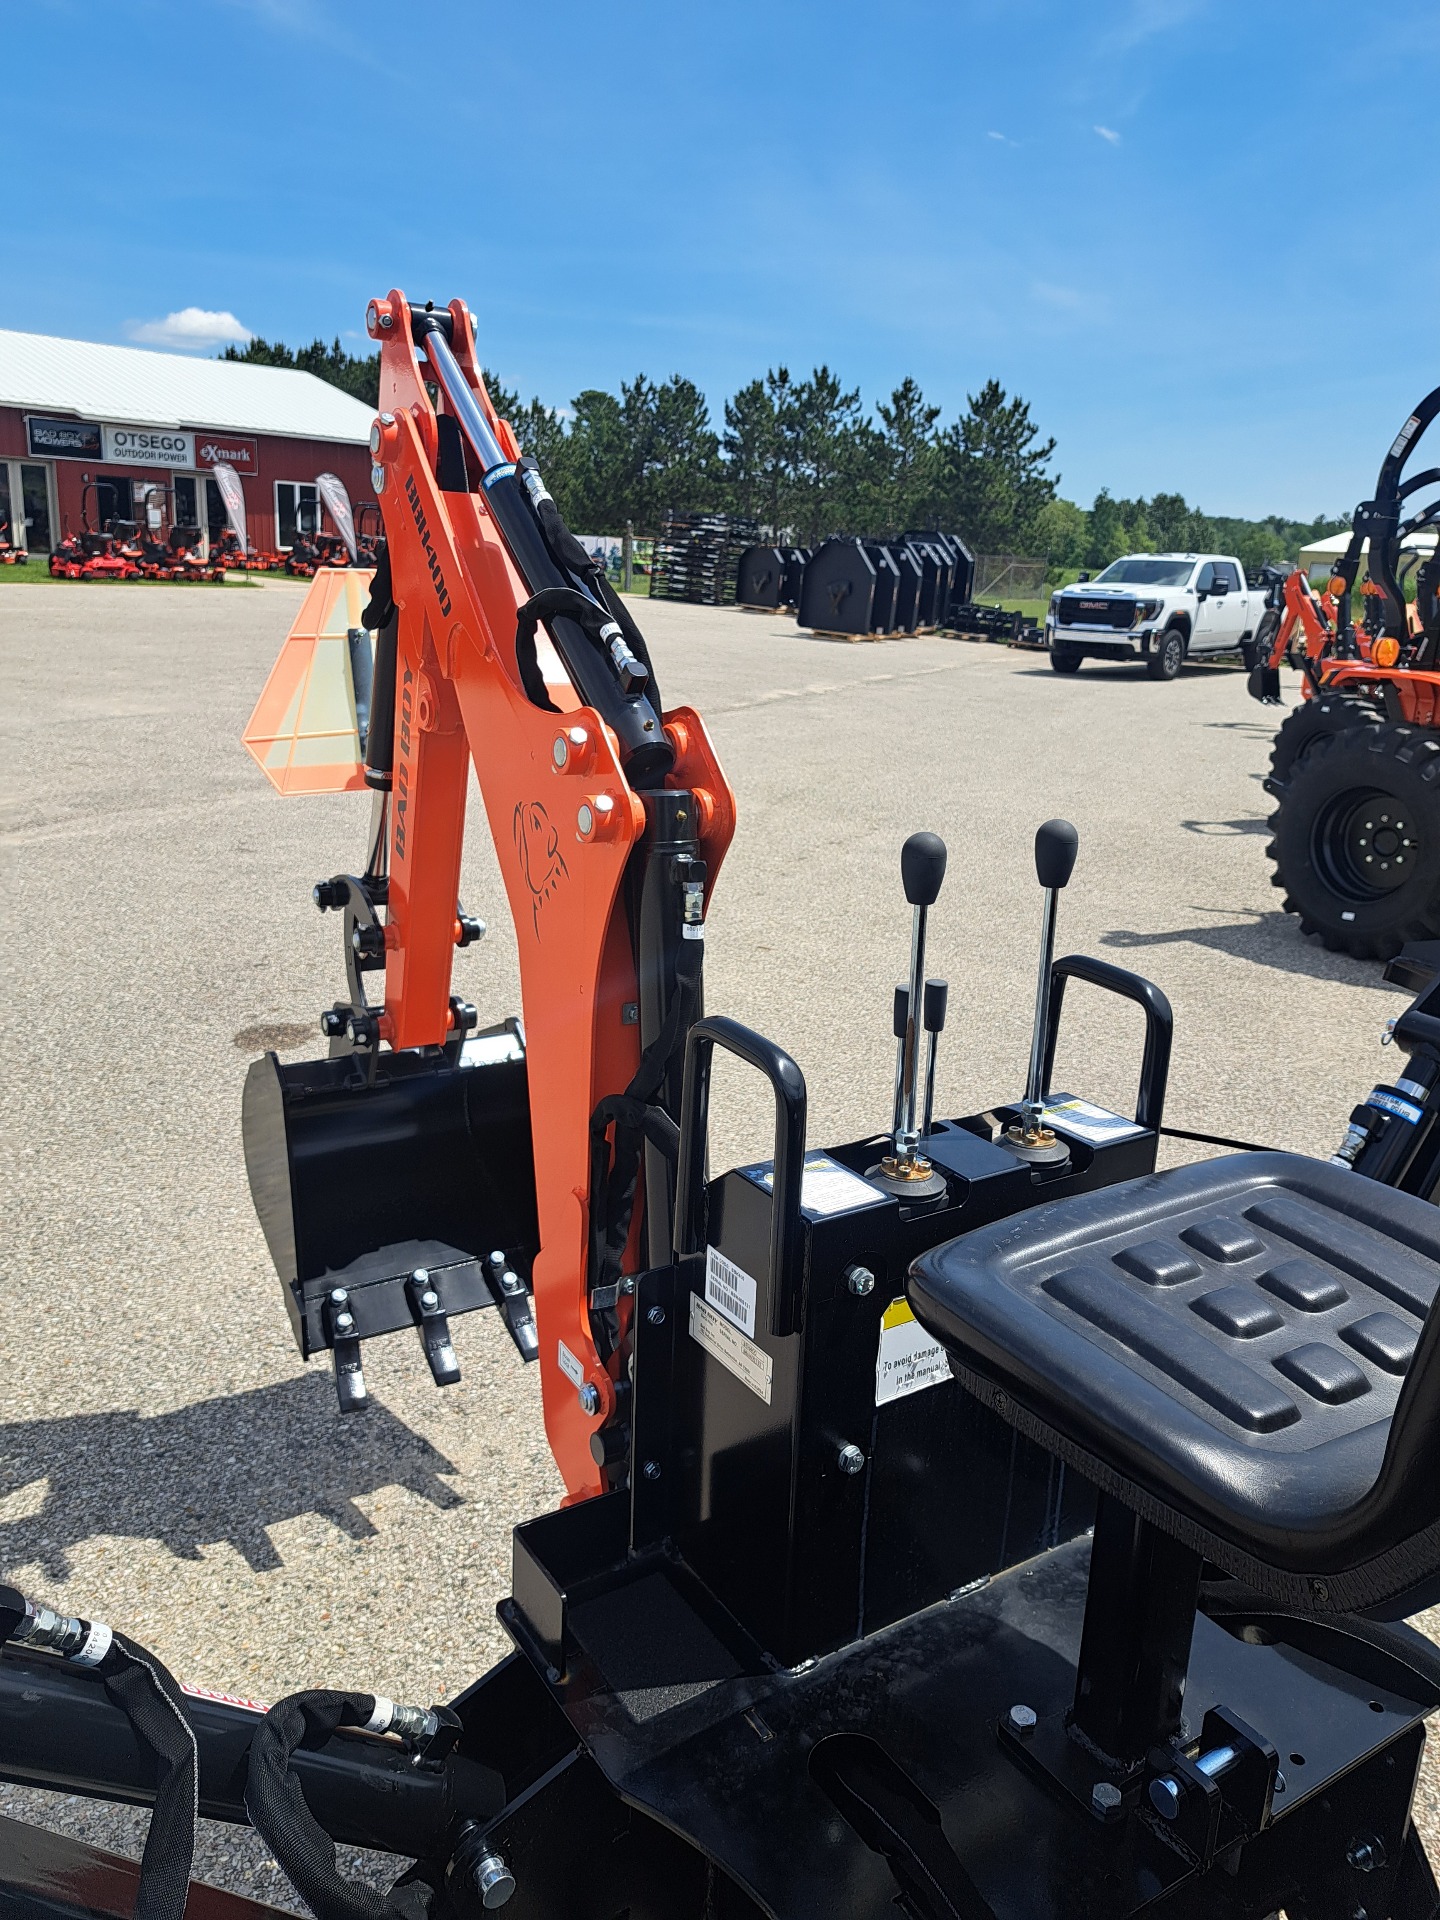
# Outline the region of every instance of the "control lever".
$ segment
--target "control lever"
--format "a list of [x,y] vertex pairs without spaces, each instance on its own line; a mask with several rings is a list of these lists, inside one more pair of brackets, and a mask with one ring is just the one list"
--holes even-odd
[[1005,1144],[1011,1151],[1037,1164],[1059,1164],[1069,1158],[1069,1150],[1044,1123],[1044,1082],[1051,976],[1054,954],[1058,894],[1070,881],[1078,852],[1078,831],[1068,821],[1053,819],[1040,825],[1035,837],[1036,875],[1044,892],[1040,956],[1030,1059],[1025,1096],[1020,1107],[1020,1119],[1006,1130]]
[[927,917],[943,883],[947,859],[945,843],[934,833],[920,832],[909,836],[901,851],[901,875],[906,898],[913,910],[909,986],[896,993],[894,1026],[898,1045],[896,1098],[891,1151],[867,1176],[914,1201],[943,1197],[945,1182],[918,1150],[924,1124],[921,1103],[921,1036],[927,986],[925,974]]
[[926,982],[923,1012],[923,1025],[929,1037],[925,1075],[924,1112],[922,1134],[927,1137],[932,1131],[938,1037],[944,1028],[948,996],[948,982],[938,979],[930,979]]
[[898,1132],[901,1124],[905,1063],[905,1042],[908,1018],[909,996],[908,989],[903,983],[895,988],[893,1023],[893,1030],[897,1045],[892,1125],[891,1134]]

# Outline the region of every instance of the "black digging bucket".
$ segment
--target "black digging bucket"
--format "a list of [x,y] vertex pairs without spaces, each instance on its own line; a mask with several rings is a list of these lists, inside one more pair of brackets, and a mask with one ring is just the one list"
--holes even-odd
[[327,1347],[326,1304],[332,1289],[345,1287],[360,1338],[415,1324],[406,1284],[420,1267],[442,1277],[445,1306],[451,1314],[496,1304],[488,1263],[491,1252],[504,1253],[504,1265],[528,1281],[538,1239],[526,1063],[518,1024],[509,1024],[468,1038],[457,1053],[381,1052],[370,1082],[362,1054],[284,1065],[270,1052],[251,1064],[241,1104],[244,1150],[253,1203],[281,1280],[296,1342],[306,1357]]

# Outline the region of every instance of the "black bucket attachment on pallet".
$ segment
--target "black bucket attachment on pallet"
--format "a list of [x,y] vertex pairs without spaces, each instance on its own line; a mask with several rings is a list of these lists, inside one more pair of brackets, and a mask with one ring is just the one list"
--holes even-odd
[[816,631],[858,636],[870,634],[876,591],[877,568],[864,544],[855,539],[831,538],[818,547],[805,567],[797,616],[799,626]]
[[867,541],[865,545],[875,571],[875,582],[871,608],[870,631],[876,634],[889,634],[895,630],[896,608],[900,585],[899,569],[890,548],[882,543]]
[[363,1052],[287,1065],[270,1052],[251,1065],[241,1108],[245,1156],[254,1205],[283,1286],[293,1331],[303,1356],[333,1348],[341,1406],[347,1410],[366,1401],[359,1345],[361,1339],[415,1327],[438,1385],[460,1377],[447,1322],[455,1314],[497,1305],[523,1359],[539,1352],[528,1280],[538,1241],[526,1063],[518,1023],[508,1023],[437,1052],[382,1052],[372,1063]]
[[746,608],[772,610],[780,608],[785,574],[784,551],[772,546],[751,546],[741,555],[737,575],[736,599],[739,605]]

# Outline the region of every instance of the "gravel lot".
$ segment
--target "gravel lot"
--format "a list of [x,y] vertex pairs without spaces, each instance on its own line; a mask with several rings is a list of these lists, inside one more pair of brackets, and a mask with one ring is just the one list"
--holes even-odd
[[[0,594],[0,816],[6,853],[4,1149],[10,1198],[0,1269],[7,1307],[0,1403],[0,1574],[33,1593],[124,1626],[189,1681],[267,1699],[309,1683],[373,1688],[398,1699],[444,1698],[503,1651],[493,1606],[508,1586],[509,1528],[557,1498],[535,1385],[488,1314],[458,1323],[463,1383],[437,1393],[412,1339],[368,1348],[369,1414],[341,1423],[326,1368],[299,1362],[246,1187],[239,1135],[240,1086],[249,1060],[267,1044],[296,1059],[320,1052],[313,1022],[341,985],[335,927],[310,907],[310,883],[363,857],[364,798],[279,801],[238,744],[241,728],[302,594],[298,586],[229,593],[87,586]],[[1303,940],[1269,885],[1261,780],[1273,727],[1231,669],[1194,668],[1170,686],[1095,664],[1062,681],[1040,656],[933,637],[855,646],[803,637],[777,617],[639,604],[667,701],[704,712],[739,798],[741,824],[709,920],[707,1002],[777,1037],[808,1073],[813,1142],[852,1137],[885,1124],[893,1069],[889,998],[909,952],[897,849],[915,827],[934,827],[950,844],[950,874],[932,923],[932,966],[952,982],[939,1079],[942,1110],[964,1112],[1021,1091],[1040,908],[1028,851],[1035,824],[1059,812],[1079,825],[1081,857],[1061,914],[1060,950],[1086,947],[1154,976],[1177,1009],[1170,1122],[1324,1154],[1381,1066],[1379,1030],[1404,1003],[1371,965],[1333,957]],[[492,1020],[518,1007],[513,942],[478,800],[473,804],[463,897],[492,933],[457,959],[457,986]],[[1116,1105],[1133,1096],[1140,1020],[1077,988],[1056,1080]],[[144,1820],[126,1811],[0,1787],[0,1807],[138,1853]],[[196,1873],[236,1890],[293,1905],[254,1835],[206,1826]],[[717,1155],[763,1152],[767,1122],[757,1087],[717,1066]],[[1421,1805],[1433,1844],[1440,1801],[1427,1770]]]

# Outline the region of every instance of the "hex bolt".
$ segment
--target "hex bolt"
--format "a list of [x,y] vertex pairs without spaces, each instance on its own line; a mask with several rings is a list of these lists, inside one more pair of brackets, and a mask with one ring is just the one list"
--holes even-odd
[[646,1318],[649,1325],[657,1327],[664,1324],[666,1317],[664,1308],[658,1305],[652,1305],[647,1311]]
[[852,1443],[847,1443],[838,1450],[837,1462],[841,1472],[852,1477],[862,1472],[865,1466],[865,1456],[861,1449]]
[[845,1269],[844,1276],[849,1292],[856,1297],[867,1297],[875,1288],[875,1275],[869,1268],[859,1264],[852,1264]]
[[421,1305],[429,1311],[439,1306],[439,1295],[431,1288],[426,1288],[421,1295]]
[[335,1321],[336,1330],[342,1333],[347,1333],[354,1328],[354,1316],[347,1310],[337,1314]]
[[493,1910],[504,1906],[516,1892],[516,1881],[502,1857],[493,1853],[487,1853],[476,1864],[473,1870],[474,1882],[485,1910]]
[[660,1462],[654,1459],[644,1461],[642,1472],[647,1481],[656,1482],[661,1476],[662,1470]]
[[593,1416],[600,1410],[601,1398],[598,1388],[592,1383],[586,1382],[578,1391],[579,1404],[583,1413],[588,1416]]
[[1092,1809],[1099,1818],[1106,1820],[1112,1817],[1121,1808],[1123,1796],[1119,1788],[1107,1781],[1101,1781],[1096,1783],[1092,1789],[1091,1799]]
[[347,1289],[343,1287],[335,1287],[330,1292],[329,1299],[337,1306],[343,1306],[349,1301],[349,1294]]
[[1006,1726],[1010,1733],[1024,1737],[1034,1732],[1037,1722],[1037,1716],[1034,1709],[1024,1704],[1015,1704],[1010,1707],[1006,1715]]
[[587,745],[589,736],[585,729],[577,726],[569,728],[555,736],[552,746],[552,758],[557,771],[565,771],[573,753],[579,754]]
[[1357,1872],[1370,1873],[1385,1865],[1386,1854],[1383,1842],[1374,1836],[1354,1839],[1348,1849],[1346,1856],[1347,1864]]
[[501,1273],[500,1280],[501,1290],[505,1295],[510,1296],[523,1292],[523,1283],[517,1274],[507,1268]]

